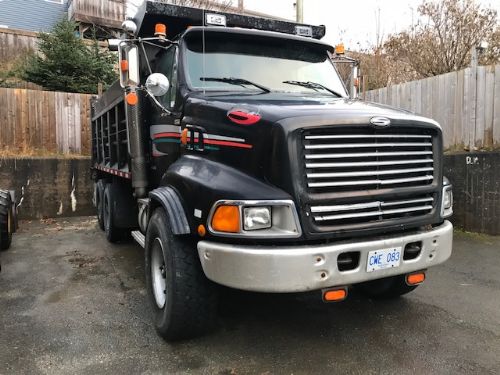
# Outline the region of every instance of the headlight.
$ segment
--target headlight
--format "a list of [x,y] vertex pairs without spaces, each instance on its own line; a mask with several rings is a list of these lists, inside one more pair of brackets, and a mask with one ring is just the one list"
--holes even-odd
[[290,200],[270,200],[262,201],[250,200],[246,201],[226,200],[222,200],[215,203],[209,215],[208,222],[208,229],[214,235],[229,237],[241,237],[260,238],[264,237],[271,238],[275,237],[286,238],[296,238],[301,236],[301,229],[294,202]]
[[270,228],[272,223],[271,218],[271,209],[268,207],[251,207],[242,209],[244,213],[243,215],[244,229],[249,231]]
[[453,199],[452,186],[448,185],[444,187],[443,186],[442,206],[441,215],[443,218],[447,218],[453,214]]

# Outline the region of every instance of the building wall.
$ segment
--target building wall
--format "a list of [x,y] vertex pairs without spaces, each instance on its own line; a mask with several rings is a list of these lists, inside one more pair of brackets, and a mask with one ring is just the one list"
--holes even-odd
[[93,186],[90,174],[90,158],[1,158],[0,163],[0,186],[5,189],[14,190],[19,208],[19,215],[21,219],[37,219],[64,216],[77,216],[92,215],[95,211],[92,206]]
[[67,7],[67,0],[2,0],[0,3],[0,27],[24,30],[36,32],[45,31],[49,31],[60,19],[64,17]]
[[454,203],[454,214],[451,219],[455,226],[468,231],[496,235],[500,235],[500,168],[500,152],[487,152],[467,153],[460,153],[445,155],[444,162],[444,175],[448,177],[453,185]]

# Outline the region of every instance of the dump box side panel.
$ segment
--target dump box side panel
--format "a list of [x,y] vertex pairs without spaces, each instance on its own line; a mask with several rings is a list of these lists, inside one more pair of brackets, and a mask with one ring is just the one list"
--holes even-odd
[[123,92],[118,85],[119,90],[113,85],[106,93],[93,103],[92,108],[93,109],[91,122],[92,130],[92,166],[100,171],[116,175],[120,177],[130,178],[128,139],[128,134],[126,121],[125,104],[123,98]]

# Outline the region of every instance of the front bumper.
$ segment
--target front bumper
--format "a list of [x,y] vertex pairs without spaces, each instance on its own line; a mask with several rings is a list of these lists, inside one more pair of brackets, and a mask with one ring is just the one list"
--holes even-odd
[[[207,241],[200,241],[197,246],[200,259],[204,272],[209,279],[219,284],[238,289],[263,292],[300,292],[336,286],[343,286],[411,272],[428,268],[444,262],[451,256],[452,248],[453,225],[446,220],[442,225],[431,230],[419,232],[403,236],[388,236],[370,241],[356,242],[345,242],[326,245],[304,246],[251,246],[226,244]],[[422,249],[417,259],[401,260],[400,267],[370,272],[366,272],[368,251],[402,246],[416,241],[422,241]],[[352,251],[360,252],[359,264],[356,269],[340,272],[337,266],[337,258],[339,254]]]

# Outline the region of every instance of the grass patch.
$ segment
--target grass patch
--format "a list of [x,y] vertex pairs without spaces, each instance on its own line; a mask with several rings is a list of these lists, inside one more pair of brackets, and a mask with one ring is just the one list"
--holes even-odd
[[473,232],[465,231],[464,229],[460,228],[455,228],[454,231],[454,235],[458,237],[466,238],[472,240],[481,242],[492,245],[492,244],[498,240],[498,236],[494,236],[482,233]]
[[86,155],[79,153],[63,153],[41,149],[30,149],[18,150],[11,148],[5,148],[0,151],[0,159],[16,159],[39,158],[52,158],[69,159],[82,158],[82,159],[90,157],[90,155]]

